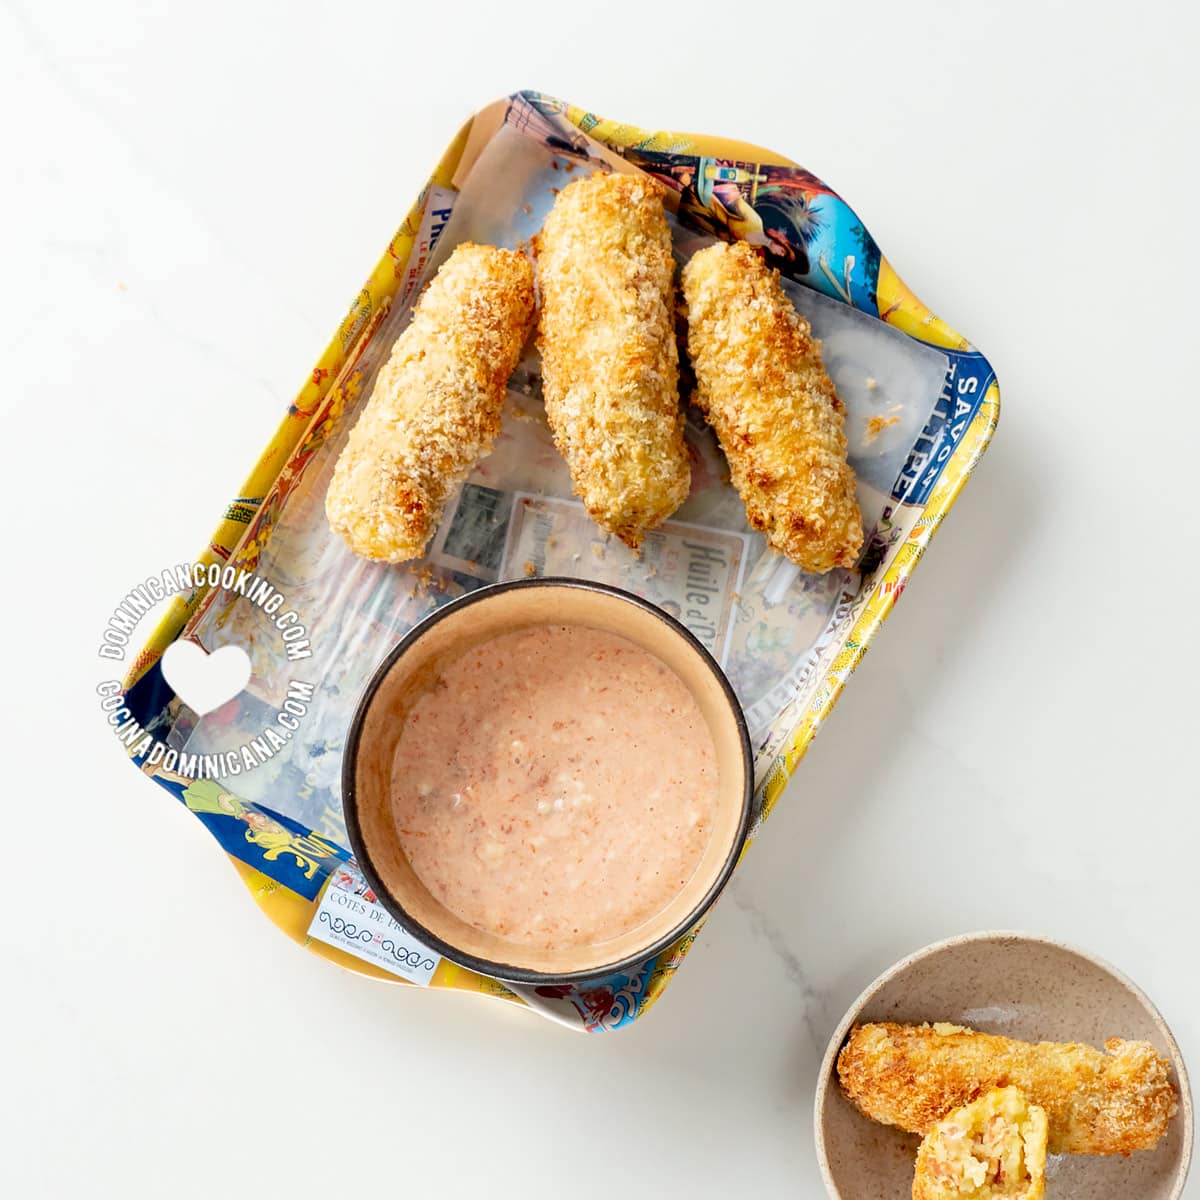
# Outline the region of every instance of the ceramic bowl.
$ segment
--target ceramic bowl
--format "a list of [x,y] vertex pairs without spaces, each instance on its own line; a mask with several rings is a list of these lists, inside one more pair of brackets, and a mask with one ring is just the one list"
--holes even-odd
[[[753,759],[743,714],[728,682],[715,661],[685,627],[649,602],[610,586],[565,579],[541,578],[504,583],[477,591],[437,611],[406,636],[385,659],[364,692],[351,726],[343,768],[343,800],[349,838],[357,861],[379,899],[402,926],[449,959],[493,978],[531,985],[563,985],[589,981],[632,968],[665,949],[695,925],[720,893],[741,853],[749,825],[753,794]],[[410,706],[443,667],[471,647],[515,629],[551,624],[586,626],[616,633],[651,652],[682,680],[696,700],[715,742],[718,778],[717,812],[711,837],[698,869],[661,912],[637,928],[598,945],[546,949],[519,945],[462,921],[428,891],[406,859],[395,827],[391,801],[391,782],[397,745]]]
[[832,1036],[818,1078],[815,1108],[815,1133],[818,1161],[829,1195],[837,1200],[910,1200],[918,1137],[869,1121],[844,1098],[836,1077],[836,1058],[853,1026],[876,1021],[911,1023],[944,1021],[1029,1041],[1077,1041],[1099,1046],[1109,1037],[1149,1041],[1172,1065],[1180,1105],[1167,1134],[1154,1149],[1120,1157],[1051,1156],[1047,1169],[1047,1196],[1059,1200],[1175,1200],[1182,1195],[1193,1143],[1193,1111],[1185,1066],[1175,1039],[1153,1004],[1132,982],[1106,963],[1061,943],[1018,933],[986,932],[957,937],[922,949],[886,971],[859,996]]

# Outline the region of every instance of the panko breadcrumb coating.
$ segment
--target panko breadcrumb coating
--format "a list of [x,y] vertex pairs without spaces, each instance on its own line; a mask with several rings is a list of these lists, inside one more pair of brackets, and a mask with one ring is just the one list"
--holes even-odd
[[491,447],[499,431],[506,387],[533,325],[535,301],[532,266],[522,253],[464,242],[456,248],[424,292],[376,380],[370,398],[338,460],[326,497],[326,513],[332,528],[344,538],[355,553],[369,559],[396,562],[420,557],[437,526],[446,500]]
[[690,468],[683,436],[684,420],[678,396],[678,354],[674,334],[673,259],[660,186],[646,176],[595,174],[575,180],[561,191],[535,242],[542,307],[538,343],[543,362],[543,392],[549,426],[570,470],[573,487],[595,522],[634,548],[688,497]]
[[688,324],[688,351],[697,382],[695,400],[715,430],[752,526],[766,534],[768,543],[806,571],[817,573],[855,565],[864,537],[854,474],[847,462],[844,408],[824,367],[808,322],[797,314],[774,272],[751,245],[718,242],[694,254],[682,274]]
[[925,1135],[939,1120],[992,1087],[1014,1085],[1047,1113],[1049,1153],[1122,1154],[1153,1147],[1164,1134],[1178,1104],[1168,1065],[1148,1043],[1108,1039],[1103,1052],[1083,1044],[1027,1043],[947,1024],[913,1026],[881,1022],[855,1028],[839,1056],[837,1068],[843,1091],[864,1114],[882,1123]]
[[1044,1200],[1047,1145],[1047,1118],[1043,1109],[1029,1103],[1017,1087],[991,1090],[975,1101],[950,1113],[933,1127],[919,1146],[912,1192],[913,1200]]

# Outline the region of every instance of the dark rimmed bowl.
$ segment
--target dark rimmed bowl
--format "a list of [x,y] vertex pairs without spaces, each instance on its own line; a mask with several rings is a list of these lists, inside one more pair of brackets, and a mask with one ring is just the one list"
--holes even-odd
[[[742,851],[751,818],[754,786],[752,752],[744,717],[728,680],[702,644],[680,623],[647,601],[612,586],[570,579],[540,578],[504,583],[481,589],[445,606],[414,628],[387,656],[366,687],[352,721],[343,762],[342,797],[349,839],[357,862],[381,903],[405,928],[447,958],[487,976],[510,982],[541,986],[582,983],[629,970],[667,948],[699,921],[723,889]],[[704,858],[690,880],[655,918],[601,945],[544,950],[522,946],[467,924],[434,899],[405,858],[395,827],[391,801],[391,781],[395,751],[409,706],[430,684],[442,666],[478,644],[515,629],[547,624],[588,626],[619,634],[652,653],[682,679],[700,707],[717,747],[718,811]]]

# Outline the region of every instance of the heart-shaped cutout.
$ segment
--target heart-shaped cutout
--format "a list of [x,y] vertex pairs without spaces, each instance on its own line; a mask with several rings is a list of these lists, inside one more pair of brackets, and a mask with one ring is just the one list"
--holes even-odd
[[250,658],[242,648],[230,645],[224,646],[209,654],[195,643],[187,640],[176,640],[165,650],[161,662],[162,674],[173,691],[200,717],[210,713],[238,695],[248,684],[251,673]]

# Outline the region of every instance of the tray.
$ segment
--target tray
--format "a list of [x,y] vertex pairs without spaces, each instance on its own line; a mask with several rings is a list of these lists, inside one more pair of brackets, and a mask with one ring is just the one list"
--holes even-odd
[[[303,482],[309,469],[319,472],[350,422],[342,420],[366,393],[372,370],[423,283],[447,252],[446,227],[477,234],[488,216],[468,212],[471,192],[461,184],[506,139],[544,155],[554,171],[601,167],[652,172],[671,190],[677,245],[706,237],[743,237],[765,246],[818,333],[867,317],[907,336],[888,335],[890,345],[915,343],[939,351],[936,379],[894,485],[874,479],[874,535],[859,570],[836,581],[818,630],[784,674],[766,681],[738,680],[752,726],[759,724],[755,837],[987,446],[999,417],[999,388],[986,358],[912,295],[852,210],[831,188],[795,164],[762,148],[707,136],[653,132],[606,120],[537,92],[525,91],[486,107],[460,129],[223,518],[199,561],[253,570],[279,548],[271,536],[287,537],[286,506],[313,505]],[[307,776],[262,774],[252,797],[210,779],[198,783],[136,757],[135,765],[193,811],[215,837],[263,911],[283,932],[324,958],[379,980],[474,992],[522,1005],[571,1028],[594,1031],[618,1028],[640,1017],[659,999],[693,943],[696,930],[635,971],[582,988],[517,989],[466,970],[429,952],[386,916],[349,857],[336,796],[336,753],[315,765],[310,745]],[[211,646],[231,599],[218,588],[199,587],[176,597],[125,679],[126,704],[140,724],[185,747],[200,727],[167,684],[158,665],[165,648],[182,636]],[[531,490],[519,503],[547,507],[569,522],[568,499]],[[734,590],[733,609],[720,634],[724,648],[752,605]],[[754,555],[749,534],[720,534],[744,540],[726,554],[726,568]],[[305,806],[296,788],[334,788],[332,801]],[[393,624],[377,623],[371,654],[397,637]],[[443,523],[432,553],[447,555],[452,512]],[[463,587],[485,583],[487,573],[472,562]],[[754,642],[743,639],[741,671],[755,665]],[[441,560],[439,579],[465,579]]]

